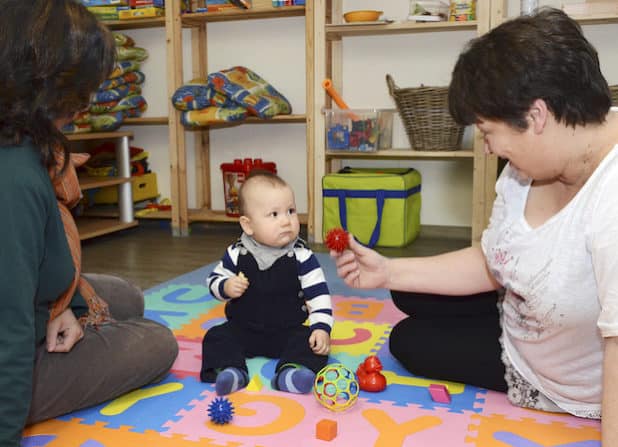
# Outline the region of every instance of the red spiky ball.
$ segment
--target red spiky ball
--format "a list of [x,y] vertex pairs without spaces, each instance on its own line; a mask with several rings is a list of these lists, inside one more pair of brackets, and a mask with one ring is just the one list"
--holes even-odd
[[348,233],[342,228],[333,228],[327,232],[325,243],[328,248],[337,252],[343,252],[348,246]]

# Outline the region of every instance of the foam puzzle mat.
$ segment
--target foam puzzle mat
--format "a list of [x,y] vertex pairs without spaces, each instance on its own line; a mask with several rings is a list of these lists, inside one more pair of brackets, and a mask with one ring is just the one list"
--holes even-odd
[[[206,330],[224,320],[223,304],[213,299],[204,283],[214,264],[186,274],[146,291],[147,317],[162,322],[173,330],[178,340],[180,351],[171,373],[164,381],[140,389],[103,404],[31,426],[24,431],[21,447],[306,447],[310,446],[447,447],[601,447],[599,422],[564,415],[516,408],[509,404],[504,394],[466,385],[411,376],[391,356],[388,349],[388,335],[394,324],[405,316],[392,304],[387,290],[360,291],[348,288],[336,277],[333,263],[327,255],[318,254],[332,294],[335,319],[330,363],[342,363],[353,371],[369,355],[376,354],[381,361],[388,385],[385,391],[375,393],[361,391],[355,404],[343,412],[333,412],[319,404],[313,395],[296,395],[272,390],[270,383],[276,360],[257,357],[248,361],[251,379],[248,388],[228,396],[235,410],[231,423],[223,425],[213,424],[208,415],[208,406],[216,396],[213,384],[200,383],[201,340]],[[330,441],[316,439],[316,425],[322,418],[337,421],[337,436]],[[445,384],[453,397],[450,404],[435,403],[427,390],[431,383]]]

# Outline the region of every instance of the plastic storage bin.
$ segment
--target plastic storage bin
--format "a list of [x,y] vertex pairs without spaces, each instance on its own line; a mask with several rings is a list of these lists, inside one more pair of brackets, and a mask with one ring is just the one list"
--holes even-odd
[[[137,202],[158,197],[158,189],[156,173],[152,172],[139,176],[135,176],[131,177],[131,185],[133,202]],[[118,203],[118,186],[109,186],[86,192],[93,194],[87,196],[96,204],[113,204]]]
[[326,109],[325,113],[326,133],[326,146],[328,150],[337,150],[371,152],[381,149],[391,148],[392,144],[392,135],[393,115],[396,111],[392,109]]
[[228,217],[239,217],[240,215],[238,196],[238,192],[247,175],[254,169],[267,170],[276,174],[277,172],[276,163],[272,162],[265,162],[259,158],[254,159],[248,158],[242,159],[234,159],[233,163],[224,163],[220,165],[222,171],[225,203],[225,212]]

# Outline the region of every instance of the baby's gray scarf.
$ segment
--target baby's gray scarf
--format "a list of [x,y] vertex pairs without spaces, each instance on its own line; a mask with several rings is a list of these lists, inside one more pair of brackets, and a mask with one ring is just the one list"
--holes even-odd
[[250,236],[243,232],[240,239],[247,251],[252,254],[258,264],[258,268],[262,271],[266,270],[272,266],[277,259],[293,251],[294,244],[296,243],[296,239],[285,246],[280,248],[267,246],[257,242]]

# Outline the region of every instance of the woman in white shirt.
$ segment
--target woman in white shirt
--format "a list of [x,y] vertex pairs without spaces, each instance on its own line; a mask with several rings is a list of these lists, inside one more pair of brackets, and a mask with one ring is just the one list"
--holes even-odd
[[545,7],[535,14],[510,20],[469,43],[456,62],[449,91],[450,112],[458,123],[476,126],[484,137],[486,151],[508,161],[496,184],[497,195],[489,225],[483,234],[481,245],[426,258],[386,258],[350,239],[350,249],[341,254],[331,253],[336,259],[339,274],[349,286],[363,288],[390,288],[396,304],[409,315],[391,331],[390,350],[410,372],[430,377],[463,382],[507,392],[514,405],[552,411],[562,411],[586,418],[602,418],[602,440],[605,447],[618,446],[618,227],[618,109],[612,109],[609,88],[601,72],[596,50],[584,37],[578,24],[559,10]]

